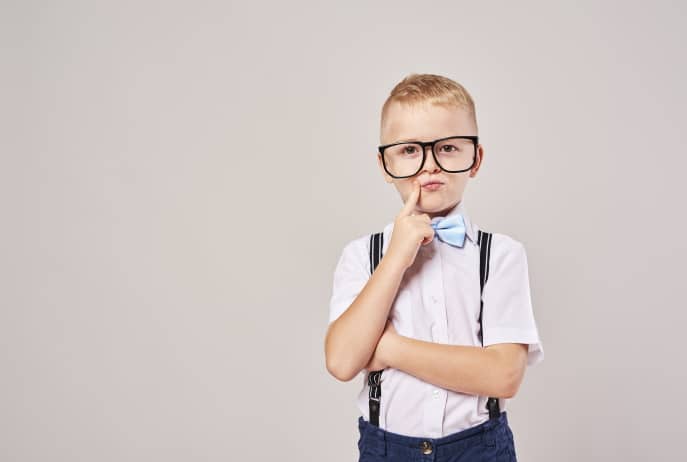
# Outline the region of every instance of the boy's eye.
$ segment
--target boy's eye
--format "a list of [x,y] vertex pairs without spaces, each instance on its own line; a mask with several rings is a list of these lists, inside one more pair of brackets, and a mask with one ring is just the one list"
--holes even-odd
[[446,152],[451,152],[458,149],[457,148],[457,147],[453,145],[443,145],[440,150]]
[[417,151],[415,146],[406,146],[403,150],[403,152],[407,154],[411,154]]

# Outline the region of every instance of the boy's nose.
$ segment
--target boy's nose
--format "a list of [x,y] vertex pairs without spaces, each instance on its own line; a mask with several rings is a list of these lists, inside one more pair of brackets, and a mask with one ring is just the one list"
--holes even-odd
[[434,158],[433,154],[432,149],[430,146],[426,146],[425,149],[425,161],[422,170],[425,170],[434,171],[440,168],[439,167],[435,161]]

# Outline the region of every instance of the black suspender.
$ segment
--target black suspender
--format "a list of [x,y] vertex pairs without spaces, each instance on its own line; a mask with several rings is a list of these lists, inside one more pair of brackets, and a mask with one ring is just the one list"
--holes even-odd
[[[480,311],[479,318],[480,328],[478,334],[480,341],[483,347],[482,326],[482,312],[483,304],[481,295],[484,286],[488,278],[489,268],[489,258],[492,234],[478,230],[478,242],[480,249]],[[369,423],[375,426],[379,426],[379,417],[381,393],[381,375],[383,370],[377,370],[368,372],[369,398]],[[382,257],[383,239],[383,232],[371,234],[369,248],[370,256],[370,273],[374,272]],[[499,403],[499,398],[489,397],[486,406],[489,411],[489,415],[490,419],[498,418],[500,414]]]
[[[379,418],[381,391],[381,378],[382,370],[370,371],[368,375],[369,395],[369,423],[375,426],[379,426]],[[370,253],[370,272],[373,273],[382,257],[383,239],[383,232],[371,234],[369,247]]]
[[[483,302],[482,297],[483,288],[488,279],[492,234],[478,230],[478,242],[480,250],[480,308],[479,321],[480,327],[478,335],[480,342],[483,348],[482,321]],[[500,413],[499,399],[494,397],[489,397],[486,404],[489,414],[490,419],[494,419],[499,417]]]

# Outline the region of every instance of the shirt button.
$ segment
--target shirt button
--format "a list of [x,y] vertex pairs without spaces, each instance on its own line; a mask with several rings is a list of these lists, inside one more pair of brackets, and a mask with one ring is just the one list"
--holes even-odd
[[431,330],[432,335],[432,339],[436,342],[437,342],[440,335],[439,330],[439,326],[435,325],[432,325]]
[[435,296],[431,296],[432,303],[436,304],[438,300]]
[[434,399],[438,399],[439,395],[439,391],[438,389],[434,389],[432,392],[432,394]]

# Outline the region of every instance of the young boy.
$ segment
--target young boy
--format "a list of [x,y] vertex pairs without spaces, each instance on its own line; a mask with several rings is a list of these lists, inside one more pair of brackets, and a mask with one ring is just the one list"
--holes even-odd
[[325,342],[326,367],[338,380],[349,381],[360,373],[364,382],[357,398],[360,460],[516,461],[515,447],[505,408],[506,400],[515,396],[523,378],[525,369],[543,360],[544,353],[532,310],[526,253],[522,243],[505,234],[482,231],[470,219],[462,197],[469,178],[475,177],[484,158],[484,147],[478,142],[475,108],[470,94],[459,84],[443,76],[413,73],[396,85],[382,107],[378,163],[383,177],[397,189],[404,203],[396,218],[381,230],[355,238],[344,247],[334,273],[328,329]]

